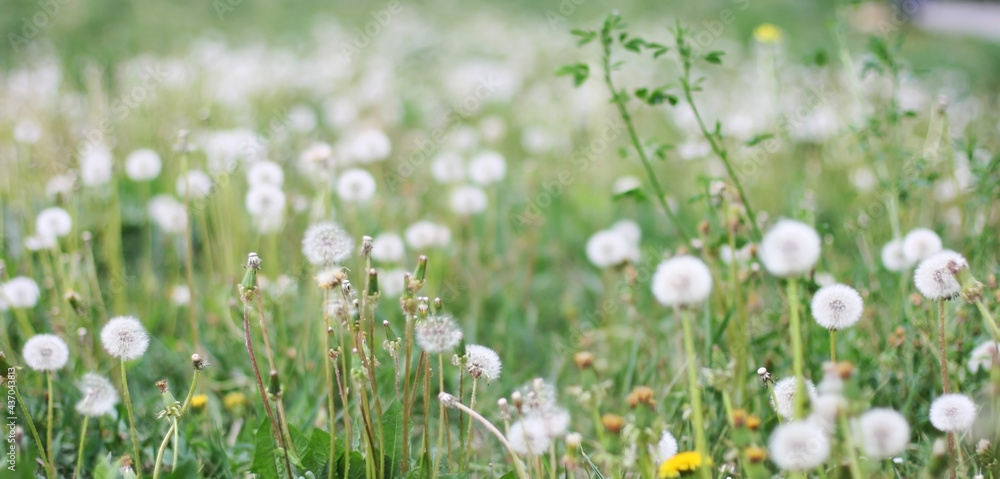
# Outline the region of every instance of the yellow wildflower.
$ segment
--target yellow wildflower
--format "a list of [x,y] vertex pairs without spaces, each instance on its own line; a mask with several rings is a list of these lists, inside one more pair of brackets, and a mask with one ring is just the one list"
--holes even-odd
[[241,392],[232,392],[225,395],[223,399],[224,407],[228,410],[233,410],[242,406],[246,403],[246,399],[245,395]]
[[658,475],[659,479],[676,478],[681,477],[682,473],[695,471],[705,463],[702,456],[696,451],[680,452],[661,464],[659,468]]
[[778,27],[769,23],[764,23],[759,25],[754,29],[753,34],[755,40],[761,43],[781,43],[783,36],[782,30]]
[[190,405],[193,409],[198,410],[204,408],[208,401],[207,395],[203,394],[199,394],[192,396],[191,400]]

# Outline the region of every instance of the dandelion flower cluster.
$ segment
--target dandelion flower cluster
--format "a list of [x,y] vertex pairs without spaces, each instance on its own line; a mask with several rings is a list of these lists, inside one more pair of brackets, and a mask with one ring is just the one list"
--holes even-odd
[[514,452],[520,455],[527,455],[540,456],[545,454],[548,450],[551,440],[545,432],[542,423],[535,421],[528,421],[521,419],[512,424],[510,427],[507,438]]
[[347,232],[338,224],[331,222],[320,222],[309,227],[304,234],[302,242],[302,251],[308,261],[314,265],[324,267],[339,263],[347,259],[352,253],[354,242]]
[[930,300],[951,299],[959,295],[962,288],[955,277],[955,273],[963,268],[967,268],[968,264],[963,256],[951,250],[943,250],[925,259],[919,264],[914,273],[914,284],[921,294]]
[[863,310],[863,301],[859,293],[851,287],[841,284],[834,284],[820,288],[814,295],[811,304],[812,315],[819,325],[829,330],[841,330],[856,324],[861,317]]
[[826,434],[817,426],[807,421],[792,421],[779,426],[773,432],[769,441],[769,450],[772,460],[780,469],[788,471],[806,471],[816,468],[826,461],[830,453],[830,443]]
[[661,262],[652,278],[652,291],[658,302],[665,306],[689,306],[698,304],[706,300],[712,289],[712,279],[710,270],[704,262],[698,258],[688,255],[680,255]]
[[103,347],[111,356],[124,360],[132,360],[141,357],[149,346],[149,335],[139,320],[133,316],[118,316],[110,319],[101,332],[100,337]]
[[430,354],[443,353],[451,350],[457,346],[463,337],[462,331],[451,317],[446,315],[435,315],[427,318],[417,324],[415,328],[416,340],[421,349]]
[[69,350],[67,345],[60,337],[50,334],[39,334],[32,337],[25,342],[23,349],[23,357],[26,364],[32,369],[36,371],[53,371],[61,369],[67,364],[69,356]]
[[498,354],[493,349],[479,345],[474,344],[466,346],[466,361],[465,365],[467,370],[474,378],[484,377],[488,382],[497,379],[501,375],[502,364]]
[[861,415],[857,422],[857,432],[860,439],[861,446],[867,456],[874,459],[883,459],[892,457],[902,453],[909,442],[910,436],[910,427],[903,415],[894,410],[886,408],[874,408]]
[[540,455],[547,451],[553,439],[566,435],[570,422],[570,415],[566,410],[558,406],[554,386],[539,378],[532,381],[519,392],[523,400],[521,407],[522,417],[510,427],[511,432],[508,438],[515,452],[521,455]]
[[[794,415],[796,387],[797,383],[795,377],[788,377],[779,381],[774,384],[774,396],[771,402],[777,412],[786,419],[792,419]],[[814,401],[817,396],[817,391],[812,381],[806,379],[806,391],[810,401]]]
[[929,417],[932,424],[936,429],[945,432],[956,432],[968,430],[974,422],[977,415],[977,406],[967,395],[954,393],[943,395],[934,400],[929,411]]
[[118,402],[119,399],[117,391],[112,383],[105,377],[95,373],[86,373],[79,382],[78,386],[83,395],[82,399],[76,404],[76,411],[84,416],[95,417],[110,414],[114,411],[114,407]]
[[821,240],[814,228],[804,223],[792,220],[781,220],[772,227],[764,236],[761,243],[760,256],[764,266],[772,275],[782,277],[795,276],[808,273],[819,258],[821,249]]
[[932,230],[925,228],[917,228],[910,231],[902,240],[902,251],[904,256],[909,263],[913,264],[926,259],[932,255],[942,250],[942,242],[939,236]]

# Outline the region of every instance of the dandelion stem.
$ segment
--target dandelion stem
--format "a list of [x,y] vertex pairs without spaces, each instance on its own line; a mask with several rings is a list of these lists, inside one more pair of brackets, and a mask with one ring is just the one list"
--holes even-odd
[[844,441],[844,446],[847,450],[850,470],[852,479],[863,479],[863,475],[857,453],[857,450],[854,444],[851,431],[845,414],[838,413],[840,425],[843,433]]
[[155,461],[154,468],[153,479],[158,479],[161,469],[161,465],[163,457],[166,447],[170,440],[173,432],[175,428],[175,424],[176,423],[172,422],[159,447]]
[[[465,448],[465,460],[464,464],[466,471],[471,460],[471,442],[473,418],[470,415],[468,422],[467,430],[465,439],[466,443]],[[477,377],[473,376],[471,390],[471,394],[469,406],[471,408],[475,407],[478,379]]]
[[[941,374],[943,394],[950,394],[950,386],[948,374],[947,354],[946,331],[945,326],[946,320],[945,315],[946,311],[945,300],[941,298],[938,302],[937,320],[938,332],[939,363]],[[956,453],[955,444],[955,437],[954,433],[949,431],[947,435],[948,448],[949,454],[953,455]],[[951,466],[952,470],[951,475],[953,478],[955,474],[955,466],[953,462]]]
[[513,448],[504,435],[494,425],[473,409],[464,405],[449,394],[443,392],[438,398],[449,407],[453,407],[467,414],[488,429],[501,443],[510,455],[515,467],[515,471],[519,479],[526,479],[528,478],[523,465]]
[[86,435],[89,421],[89,415],[84,415],[80,434],[80,438],[77,457],[76,466],[74,472],[74,479],[80,478]]
[[990,330],[992,337],[995,342],[1000,342],[1000,329],[992,315],[981,299],[977,299],[975,303],[982,316],[983,316],[984,322]]
[[[690,312],[675,307],[675,316],[679,315],[682,325],[686,358],[689,392],[691,397],[692,413],[692,424],[697,451],[702,458],[708,458],[708,450],[705,435],[703,412],[697,373],[697,360],[694,343],[693,329]],[[710,479],[709,469],[703,467],[699,469],[702,479]]]
[[830,346],[831,362],[835,363],[837,362],[836,355],[836,330],[831,329],[829,332],[830,336]]
[[[275,419],[259,370],[252,343],[251,336],[249,314],[250,316],[250,298],[245,298],[244,303],[244,314],[245,346],[248,352],[252,368],[261,398],[267,415],[270,420],[270,425],[278,447],[284,449],[284,441],[278,424]],[[284,458],[286,463],[287,470],[287,474],[291,474],[291,468],[286,454]],[[256,285],[251,286],[256,290]],[[255,291],[248,294],[255,294]]]
[[329,292],[324,290],[324,302],[323,312],[325,327],[324,335],[325,339],[324,361],[326,381],[326,388],[330,442],[328,470],[328,479],[334,479],[336,467],[336,433],[335,429],[336,421],[336,412],[334,392],[333,367],[335,368],[334,359],[329,356],[331,350],[330,337],[332,333],[332,326],[327,306],[329,299]]
[[[443,453],[443,441],[446,424],[445,406],[444,403],[439,403],[439,422],[438,429],[437,448],[434,466],[434,477],[437,477],[440,463]],[[438,365],[439,369],[438,373],[439,381],[439,391],[444,393],[444,378],[443,353],[438,354]]]
[[796,386],[794,401],[794,407],[795,419],[802,419],[805,415],[805,408],[806,392],[804,372],[804,356],[801,327],[798,306],[799,306],[797,277],[788,279],[787,286],[787,298],[789,306],[789,312],[793,351],[793,364]]
[[52,438],[53,434],[53,417],[54,395],[52,384],[52,371],[48,371],[46,374],[47,390],[47,408],[46,441],[46,447],[48,451],[48,460],[53,470],[55,470],[55,455]]
[[134,456],[133,463],[137,477],[142,477],[142,469],[140,452],[137,434],[135,424],[134,414],[130,396],[125,365],[125,360],[123,356],[120,361],[121,376],[123,393],[123,399],[126,407],[129,423],[130,433]]
[[[46,453],[42,446],[42,442],[31,415],[22,398],[19,391],[19,388],[15,386],[13,389],[16,400],[28,425],[29,430],[36,444],[38,444],[44,459]],[[54,479],[57,477],[55,471],[54,466],[48,461],[43,461],[47,479]]]

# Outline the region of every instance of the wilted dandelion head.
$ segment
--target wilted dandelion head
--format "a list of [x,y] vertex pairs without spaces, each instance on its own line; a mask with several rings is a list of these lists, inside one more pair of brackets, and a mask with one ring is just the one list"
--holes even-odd
[[950,250],[943,250],[925,259],[919,264],[914,273],[914,284],[923,296],[930,300],[951,299],[959,295],[961,291],[961,287],[955,276],[958,271],[968,267],[968,263],[962,255]]
[[523,456],[529,455],[536,456],[544,455],[548,450],[551,443],[551,439],[546,430],[545,424],[536,418],[522,418],[510,426],[507,438],[514,452]]
[[903,415],[894,410],[886,408],[874,408],[861,415],[857,422],[857,434],[862,448],[867,456],[874,459],[886,459],[902,453],[905,449],[910,439],[910,427]]
[[769,450],[772,461],[782,470],[791,471],[806,471],[816,468],[826,461],[830,452],[830,442],[825,432],[817,426],[807,421],[792,421],[779,426],[773,432],[769,441]]
[[84,416],[96,417],[108,414],[114,411],[114,406],[117,404],[119,399],[117,391],[112,383],[105,377],[95,373],[86,373],[77,384],[83,396],[80,401],[76,404],[76,411]]
[[881,260],[883,265],[887,270],[897,272],[902,271],[912,266],[915,262],[908,260],[903,251],[903,241],[899,239],[894,239],[885,244],[881,251]]
[[929,411],[929,417],[932,424],[936,429],[945,432],[956,432],[968,430],[972,425],[977,415],[977,405],[966,395],[953,393],[943,395],[934,400]]
[[621,232],[613,230],[602,230],[592,235],[589,239],[586,246],[586,254],[591,263],[600,268],[605,268],[619,265],[631,259],[633,249],[630,243],[627,239]]
[[[794,417],[796,386],[796,381],[795,377],[788,377],[779,381],[774,384],[774,396],[771,402],[778,414],[787,419],[791,419]],[[813,383],[807,379],[806,382],[806,389],[810,402],[817,396],[816,388]]]
[[967,364],[970,372],[974,373],[981,369],[988,370],[992,368],[996,361],[1000,361],[1000,342],[987,341],[974,348],[970,353],[970,357]]
[[125,173],[132,181],[149,181],[154,179],[159,176],[162,166],[162,162],[158,153],[151,149],[139,149],[132,152],[126,157],[125,166]]
[[904,256],[909,263],[913,264],[928,258],[932,255],[942,250],[942,242],[939,236],[932,230],[925,228],[916,228],[907,233],[902,242],[902,251]]
[[486,193],[479,186],[466,185],[455,187],[450,196],[450,205],[453,212],[460,217],[465,217],[477,214],[483,212],[487,208],[488,202]]
[[501,375],[502,364],[499,356],[493,349],[479,345],[473,344],[466,346],[466,361],[465,365],[470,375],[476,378],[485,378],[488,382],[496,379]]
[[141,357],[149,347],[149,335],[139,320],[133,316],[118,316],[110,319],[101,332],[101,341],[104,348],[111,356],[125,360],[132,360]]
[[54,371],[63,368],[67,363],[69,356],[69,352],[67,344],[60,337],[50,334],[39,334],[32,337],[25,342],[22,355],[26,364],[32,369],[36,371]]
[[36,305],[40,297],[40,290],[36,282],[31,278],[24,276],[19,276],[11,279],[2,285],[2,295],[6,301],[8,307],[17,309],[24,308],[31,308]]
[[669,431],[663,431],[660,440],[657,442],[654,454],[654,458],[657,464],[665,462],[675,456],[678,452],[678,443],[674,436]]
[[247,181],[251,188],[263,185],[269,185],[280,188],[283,184],[284,174],[280,165],[271,161],[264,160],[252,163],[247,171]]
[[213,181],[207,174],[200,170],[189,170],[186,175],[182,175],[177,179],[175,187],[178,196],[183,197],[187,196],[189,191],[191,198],[201,199],[207,196],[211,191],[213,185]]
[[841,284],[834,284],[820,288],[814,295],[811,304],[812,315],[819,325],[829,330],[841,330],[856,324],[861,317],[863,310],[863,301],[859,293],[851,287]]
[[433,315],[415,325],[416,340],[419,346],[426,352],[430,354],[443,353],[451,350],[458,345],[463,336],[462,332],[452,318],[447,315]]
[[312,225],[306,230],[302,242],[302,251],[308,261],[317,266],[329,266],[343,261],[351,255],[354,246],[353,240],[341,226],[332,222],[321,222]]
[[359,168],[355,168],[343,172],[339,177],[337,181],[337,194],[344,202],[360,203],[369,201],[374,195],[376,191],[376,183],[374,177],[367,171]]
[[762,240],[760,250],[760,258],[768,272],[775,276],[782,277],[796,276],[808,273],[819,258],[821,249],[821,239],[814,228],[802,222],[786,219],[778,222],[765,234]]
[[58,207],[51,207],[43,210],[36,216],[36,232],[39,236],[55,238],[64,236],[70,232],[72,228],[72,219],[68,212],[62,208]]
[[688,255],[681,255],[669,259],[659,264],[652,278],[652,291],[658,302],[665,306],[687,306],[699,304],[706,300],[711,291],[712,285],[711,271],[701,259]]

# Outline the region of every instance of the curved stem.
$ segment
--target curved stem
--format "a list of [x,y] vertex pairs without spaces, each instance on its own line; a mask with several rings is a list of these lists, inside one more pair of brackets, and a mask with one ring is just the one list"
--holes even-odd
[[74,472],[74,479],[76,479],[80,477],[84,449],[87,429],[88,429],[89,417],[90,416],[84,415],[83,422],[81,427],[80,438],[77,457],[76,466]]
[[166,447],[170,440],[172,436],[173,431],[175,427],[174,423],[171,423],[171,425],[164,437],[158,450],[155,461],[154,468],[154,472],[153,479],[157,479],[160,475],[161,465],[163,457]]
[[121,358],[120,363],[121,375],[123,394],[123,398],[126,408],[129,421],[129,425],[134,457],[133,460],[133,465],[136,475],[141,478],[142,474],[142,469],[140,452],[137,433],[136,431],[134,415],[129,392],[124,358]]
[[528,479],[523,464],[511,445],[503,434],[495,426],[476,411],[456,400],[452,396],[442,393],[438,398],[449,407],[453,407],[467,414],[488,429],[501,443],[510,455],[515,467],[515,471],[519,479]]

